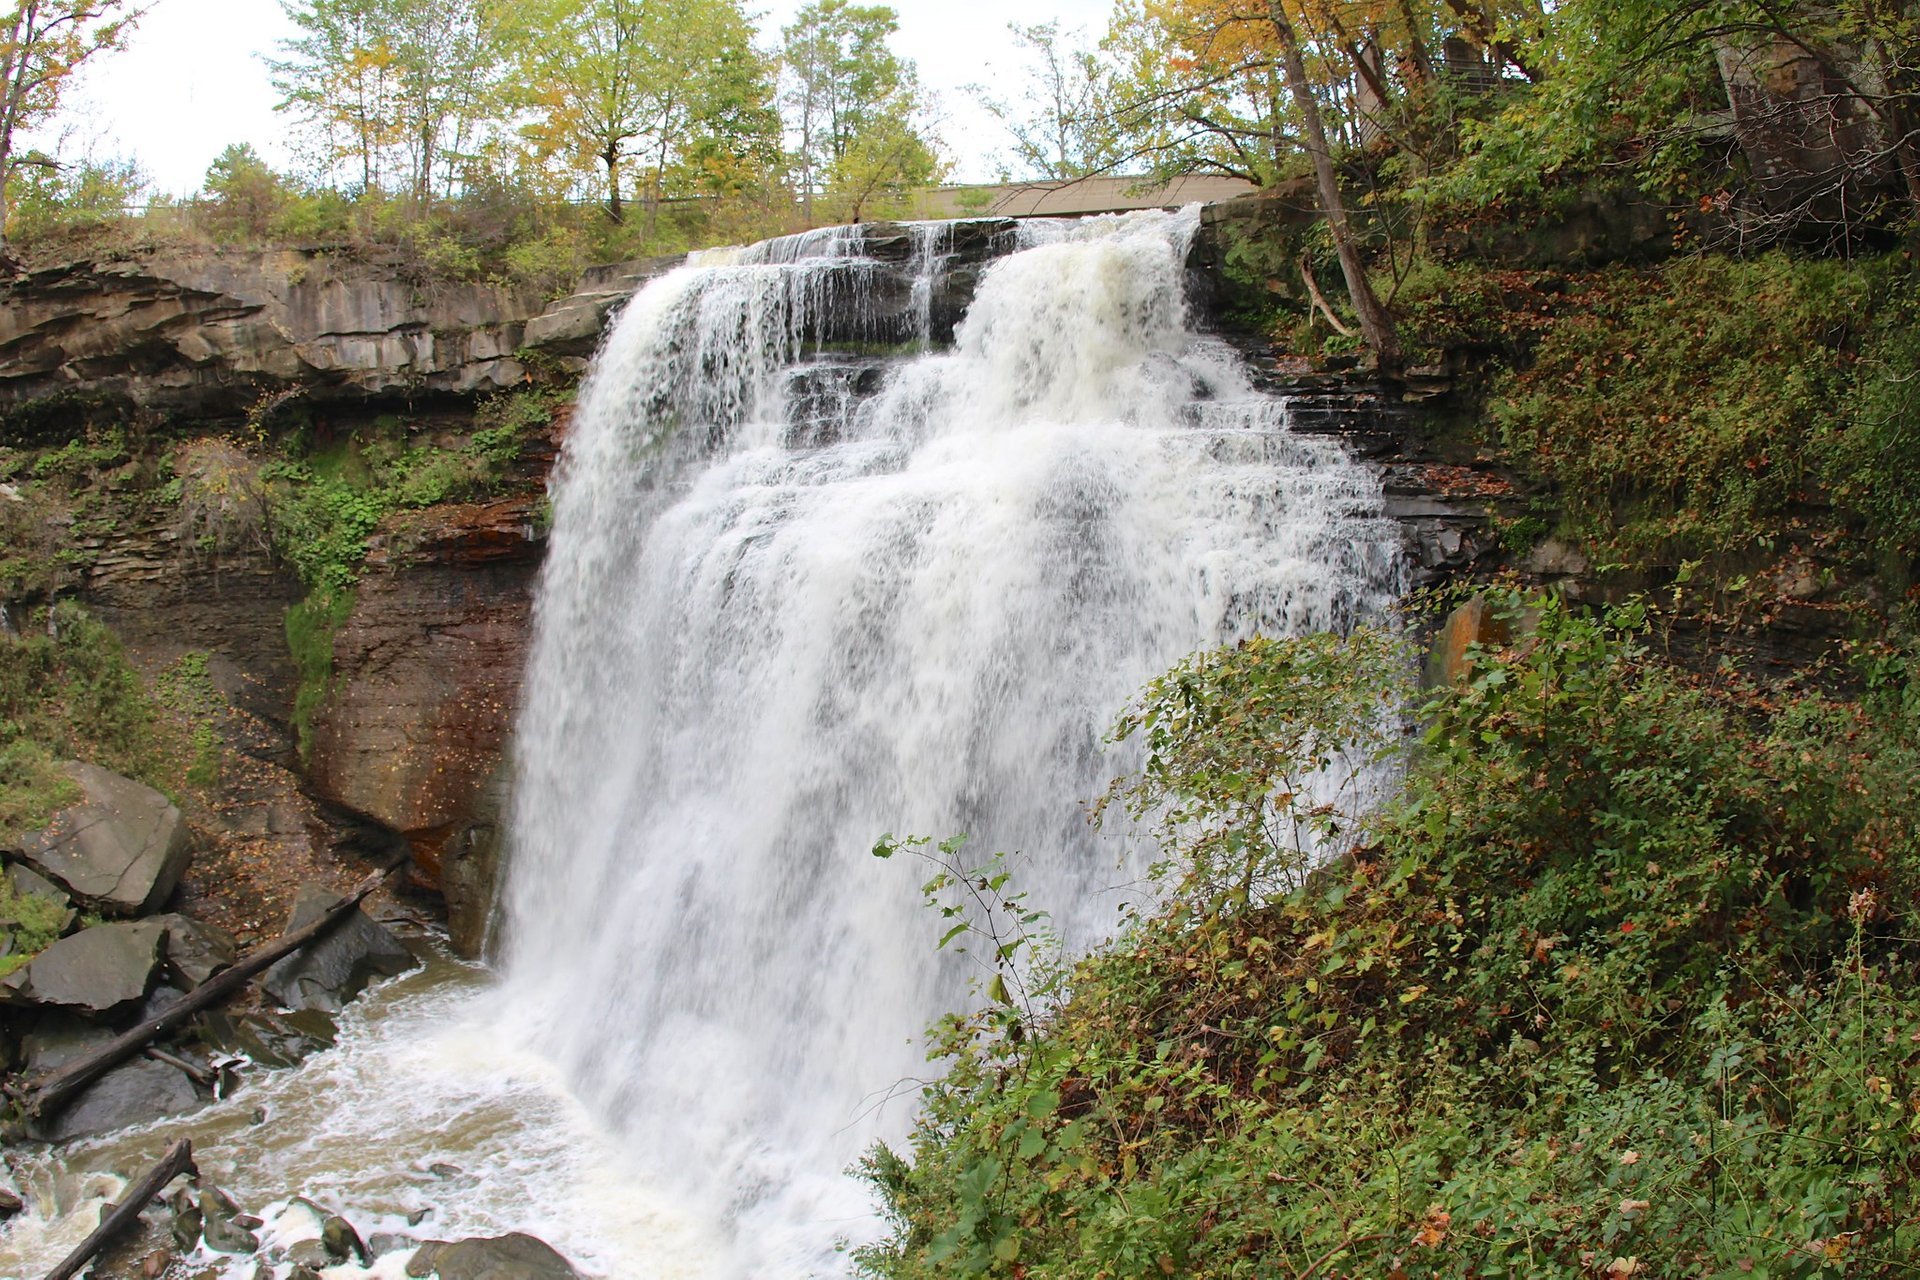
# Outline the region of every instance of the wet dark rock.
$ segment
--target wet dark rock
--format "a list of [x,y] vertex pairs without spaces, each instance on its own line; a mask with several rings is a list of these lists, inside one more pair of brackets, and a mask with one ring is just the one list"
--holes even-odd
[[98,925],[54,942],[25,968],[0,983],[0,998],[8,1002],[56,1006],[104,1018],[133,1008],[144,998],[152,983],[165,933],[164,927],[144,921]]
[[294,1267],[288,1276],[288,1280],[322,1280],[318,1271],[311,1267],[303,1265]]
[[116,1034],[111,1028],[66,1012],[55,1012],[43,1015],[22,1041],[27,1072],[36,1074],[52,1070],[107,1042]]
[[149,1020],[163,1012],[183,997],[185,993],[177,987],[164,984],[155,987],[149,992],[142,1004],[140,1011],[133,1021],[142,1022]]
[[144,1280],[160,1280],[167,1270],[172,1260],[172,1254],[167,1250],[163,1248],[153,1250],[145,1256],[140,1265],[140,1274]]
[[178,913],[151,916],[151,922],[163,925],[167,932],[163,947],[167,977],[183,989],[190,991],[233,963],[238,953],[237,943],[231,934],[216,926]]
[[135,916],[155,912],[171,895],[190,858],[191,835],[179,810],[155,789],[88,763],[74,761],[62,766],[83,792],[83,801],[59,812],[46,828],[24,838],[20,854],[39,872],[62,887],[84,906],[110,915]]
[[182,1186],[168,1201],[171,1214],[171,1233],[176,1246],[184,1253],[190,1253],[198,1246],[203,1226],[203,1215],[191,1191]]
[[73,1102],[50,1119],[41,1120],[37,1135],[48,1141],[60,1142],[195,1111],[210,1099],[188,1075],[170,1064],[138,1057],[106,1071]]
[[422,1245],[406,1265],[407,1275],[418,1278],[431,1276],[441,1280],[580,1280],[579,1273],[556,1251],[544,1242],[522,1232],[491,1238],[470,1238],[450,1243],[432,1242]]
[[[388,931],[357,908],[323,939],[273,965],[260,980],[263,991],[288,1009],[336,1012],[378,978],[398,975],[418,966],[419,960]],[[286,931],[303,927],[326,913],[338,900],[339,894],[322,886],[308,884],[300,888]]]
[[25,1207],[24,1201],[17,1195],[11,1191],[0,1188],[0,1222],[4,1222],[23,1211]]
[[239,1221],[242,1216],[236,1203],[220,1189],[210,1185],[202,1188],[199,1200],[199,1207],[203,1217],[203,1236],[209,1248],[223,1253],[251,1254],[260,1248],[259,1238]]
[[420,1243],[412,1236],[389,1232],[373,1233],[367,1238],[366,1245],[371,1257],[376,1258],[411,1248]]
[[285,1260],[298,1266],[322,1269],[333,1265],[342,1259],[332,1255],[320,1239],[306,1239],[295,1242],[286,1249]]
[[459,1167],[450,1163],[436,1162],[428,1166],[428,1172],[439,1178],[448,1179],[461,1176],[465,1172]]
[[315,1052],[334,1046],[338,1029],[330,1014],[317,1010],[301,1010],[283,1014],[210,1012],[199,1017],[195,1034],[208,1049],[218,1055],[244,1058],[261,1066],[272,1068],[293,1066]]
[[328,1214],[322,1224],[321,1242],[334,1259],[343,1261],[353,1257],[364,1266],[371,1262],[372,1256],[356,1230],[348,1221],[338,1215]]

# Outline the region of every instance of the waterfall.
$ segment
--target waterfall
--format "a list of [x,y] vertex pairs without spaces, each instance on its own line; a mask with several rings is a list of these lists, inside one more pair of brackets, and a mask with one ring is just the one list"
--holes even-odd
[[997,228],[964,224],[835,229],[700,258],[649,285],[623,311],[587,379],[553,492],[554,526],[520,728],[499,1017],[551,1058],[657,1194],[710,1224],[724,1252],[713,1275],[791,1277],[835,1272],[834,1238],[871,1232],[871,1204],[843,1171],[874,1139],[903,1133],[925,1058],[917,1035],[933,1017],[967,998],[964,972],[938,953],[912,868],[868,856],[882,833],[966,834],[973,852],[1019,852],[1018,877],[1071,946],[1098,941],[1141,872],[1127,842],[1090,830],[1082,808],[1123,764],[1102,734],[1144,682],[1191,650],[1253,633],[1345,627],[1385,605],[1399,584],[1398,532],[1381,514],[1378,482],[1334,441],[1291,433],[1286,402],[1256,393],[1227,346],[1193,331],[1183,293],[1192,210]]

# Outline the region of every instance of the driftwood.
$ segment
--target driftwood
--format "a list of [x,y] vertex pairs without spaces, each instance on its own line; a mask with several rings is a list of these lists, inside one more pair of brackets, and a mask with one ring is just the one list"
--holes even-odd
[[141,1049],[151,1040],[226,997],[280,959],[319,939],[343,920],[406,861],[402,858],[366,879],[322,917],[250,953],[233,966],[212,977],[153,1017],[97,1048],[29,1082],[25,1091],[25,1110],[34,1116],[52,1115],[69,1097],[108,1069]]
[[157,1163],[136,1183],[125,1189],[116,1207],[82,1243],[46,1276],[46,1280],[68,1280],[79,1273],[88,1262],[116,1236],[134,1224],[145,1207],[164,1186],[181,1173],[194,1169],[191,1140],[179,1139],[170,1145]]

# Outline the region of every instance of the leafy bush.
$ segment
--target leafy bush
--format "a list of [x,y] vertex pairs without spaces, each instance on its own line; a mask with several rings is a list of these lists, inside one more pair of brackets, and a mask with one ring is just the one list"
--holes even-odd
[[148,695],[110,630],[77,606],[64,603],[31,619],[22,636],[0,642],[0,837],[12,838],[43,825],[55,810],[77,798],[73,788],[55,766],[57,759],[81,758],[165,789],[171,784],[167,762],[171,745]]
[[1777,254],[1750,261],[1694,258],[1652,273],[1614,272],[1579,282],[1577,303],[1539,341],[1533,366],[1502,384],[1492,410],[1502,438],[1518,462],[1554,485],[1576,530],[1606,550],[1629,557],[1667,560],[1739,550],[1769,536],[1816,477],[1814,443],[1828,428],[1847,389],[1845,341],[1866,322],[1870,292],[1862,273],[1839,264],[1799,262]]
[[1910,264],[1902,263],[1883,287],[1888,299],[1860,350],[1855,380],[1843,404],[1843,417],[1826,442],[1823,470],[1836,497],[1866,517],[1883,551],[1908,562],[1920,561],[1920,469],[1914,462],[1920,455],[1920,326],[1920,292]]
[[[70,918],[70,910],[52,899],[17,891],[9,878],[0,877],[0,945],[0,977],[4,977],[23,967],[58,937]],[[0,748],[0,771],[7,767],[8,751]]]
[[493,397],[476,410],[476,430],[456,449],[412,439],[405,423],[392,418],[331,448],[267,462],[257,472],[265,487],[272,547],[313,592],[343,592],[356,582],[368,539],[391,512],[488,497],[512,481],[514,468],[535,430],[549,422],[562,393],[531,389]]
[[[1067,1003],[1017,1040],[962,1018],[938,1042],[952,1065],[928,1093],[908,1158],[880,1148],[865,1167],[895,1215],[896,1236],[860,1256],[868,1274],[897,1277],[1376,1276],[1896,1276],[1920,1251],[1920,951],[1909,914],[1920,879],[1920,739],[1903,695],[1868,708],[1688,677],[1656,661],[1638,641],[1631,610],[1597,622],[1545,603],[1526,640],[1476,658],[1468,681],[1435,695],[1401,797],[1381,811],[1348,856],[1282,900],[1214,914],[1171,907],[1073,968]],[[1252,664],[1200,691],[1212,722],[1227,726],[1270,676]],[[1195,776],[1232,794],[1240,770]]]

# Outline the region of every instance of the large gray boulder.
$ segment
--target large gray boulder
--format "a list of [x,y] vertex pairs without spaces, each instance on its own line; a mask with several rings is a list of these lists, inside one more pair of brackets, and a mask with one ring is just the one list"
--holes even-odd
[[99,1047],[114,1038],[116,1034],[112,1028],[62,1011],[43,1015],[23,1039],[24,1064],[28,1074],[41,1074],[55,1069]]
[[0,982],[0,998],[9,1003],[53,1006],[103,1018],[139,1005],[152,984],[166,932],[164,925],[143,921],[102,924],[55,941],[25,967]]
[[[394,935],[357,909],[322,939],[271,966],[261,980],[262,989],[283,1007],[294,1010],[315,1009],[330,1013],[337,1012],[375,980],[407,972],[420,962]],[[300,888],[285,932],[291,932],[315,921],[339,901],[340,894],[323,886],[307,884]]]
[[170,913],[149,918],[149,922],[165,927],[164,957],[169,976],[185,991],[190,991],[233,963],[238,953],[236,940],[222,928],[177,913]]
[[450,1243],[430,1242],[421,1246],[405,1266],[410,1277],[436,1277],[440,1280],[581,1280],[578,1272],[553,1248],[535,1237],[519,1232],[493,1238],[469,1238]]
[[159,791],[94,765],[73,761],[62,766],[83,791],[83,801],[58,813],[46,828],[25,838],[20,851],[25,860],[88,907],[109,915],[136,916],[156,911],[172,893],[189,861],[191,836],[180,811]]
[[184,1072],[168,1064],[137,1057],[104,1073],[67,1107],[39,1123],[37,1136],[56,1143],[198,1110],[209,1099]]

